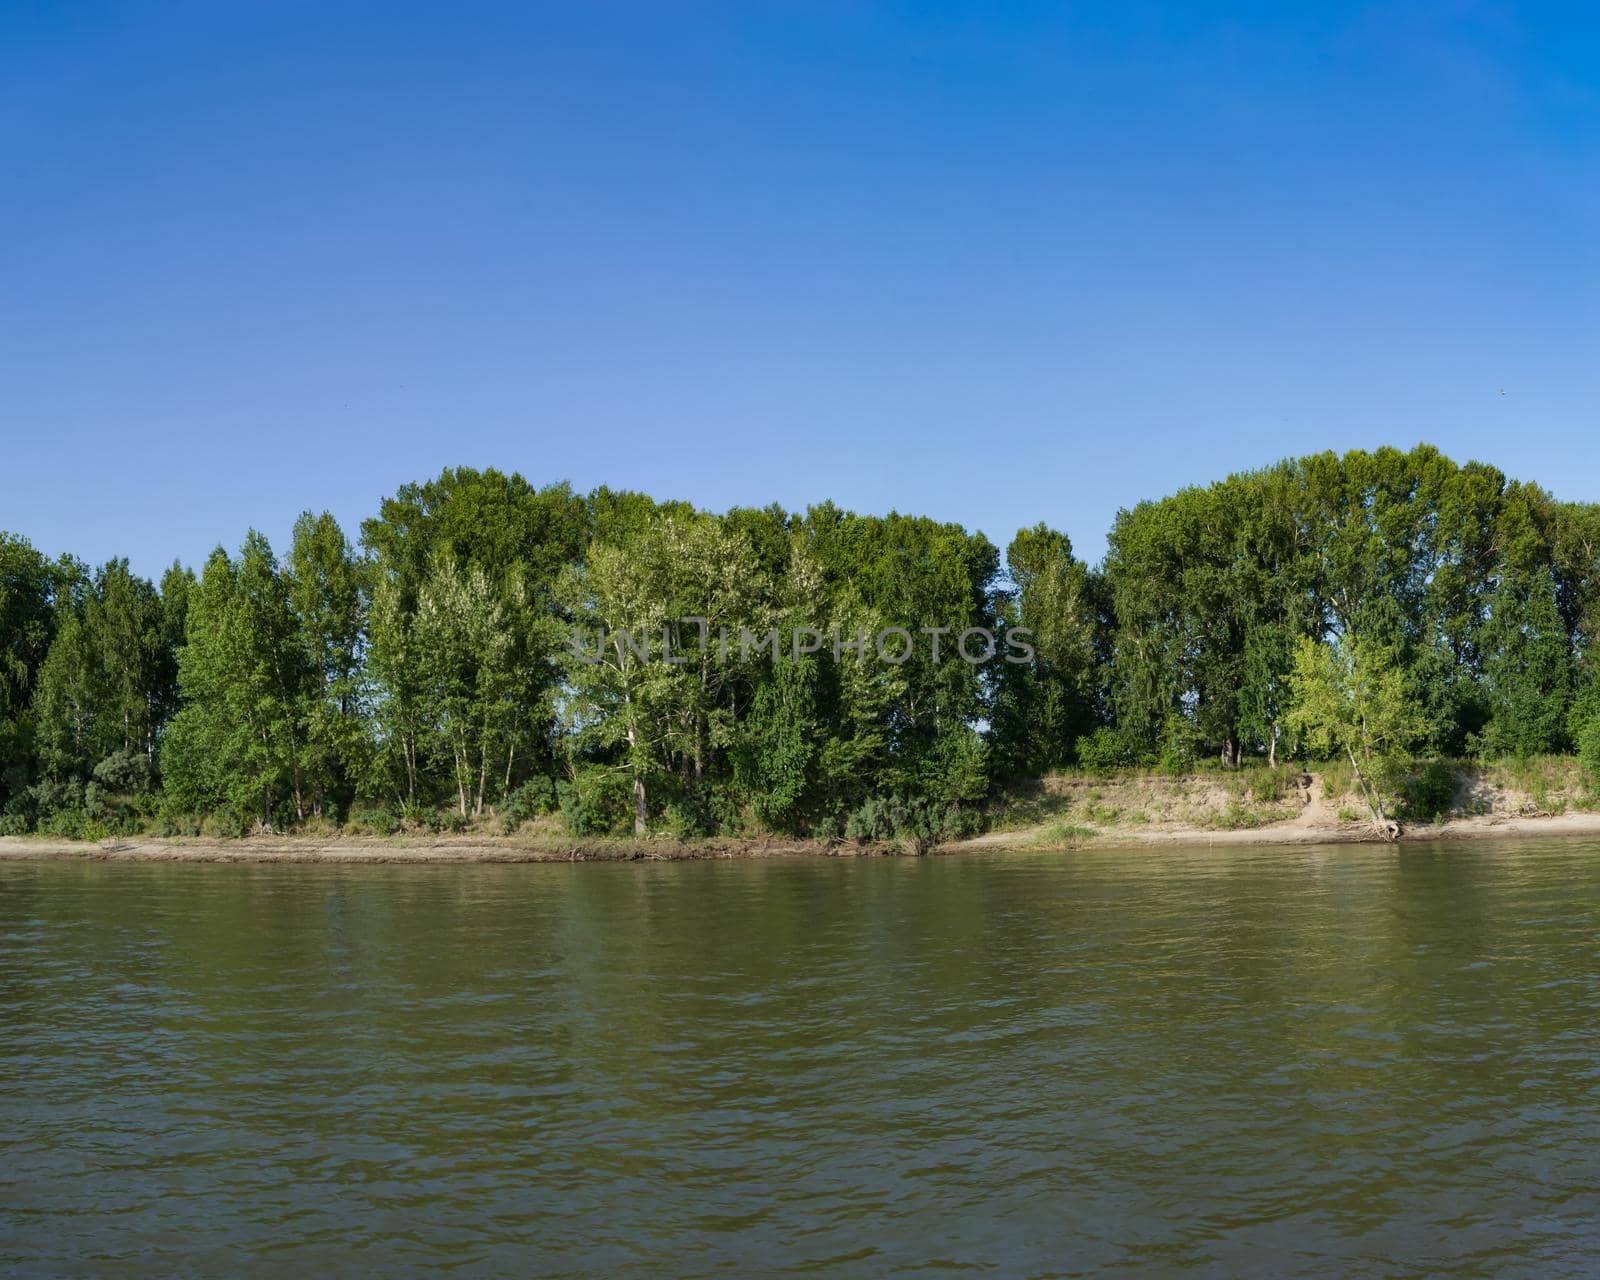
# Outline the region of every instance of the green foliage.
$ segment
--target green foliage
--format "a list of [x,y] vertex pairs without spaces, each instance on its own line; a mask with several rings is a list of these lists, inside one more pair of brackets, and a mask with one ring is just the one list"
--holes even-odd
[[[1339,753],[1327,771],[1378,803],[1404,776],[1408,752],[1524,757],[1574,748],[1600,712],[1600,505],[1562,503],[1483,464],[1460,465],[1421,447],[1305,456],[1119,512],[1098,570],[1079,561],[1065,535],[1042,524],[1018,531],[1002,555],[983,535],[921,516],[860,516],[825,502],[796,514],[774,506],[713,514],[636,493],[535,486],[519,475],[460,467],[395,492],[352,544],[329,514],[302,514],[283,562],[252,532],[234,557],[218,549],[198,577],[175,564],[155,586],[115,559],[96,569],[0,533],[0,809],[15,825],[131,829],[160,813],[163,828],[206,815],[216,828],[313,824],[380,810],[420,825],[438,809],[509,830],[556,808],[571,832],[794,832],[891,831],[870,839],[932,839],[944,819],[882,816],[913,795],[939,814],[977,810],[997,785],[1073,762],[1098,772],[1134,764],[1183,773]],[[919,642],[901,666],[825,652],[834,631],[846,642],[904,626]],[[740,635],[818,627],[826,648],[795,663],[741,650]],[[983,668],[950,659],[955,635],[974,625],[996,633],[1001,656]],[[682,663],[639,662],[616,640],[623,630],[668,644]],[[1240,813],[1277,802],[1252,774]],[[567,643],[576,623],[598,661],[586,662]],[[947,627],[936,663],[922,627]]]
[[1194,720],[1182,714],[1172,713],[1167,717],[1158,741],[1158,748],[1155,765],[1159,772],[1172,776],[1178,776],[1194,771],[1199,764],[1204,747],[1203,731]]
[[1342,755],[1349,760],[1358,785],[1376,821],[1387,821],[1382,793],[1397,780],[1397,771],[1427,729],[1403,670],[1397,665],[1390,650],[1357,634],[1346,634],[1337,646],[1300,640],[1290,681],[1292,700],[1286,721],[1314,751]]
[[[1101,578],[1075,557],[1068,536],[1041,524],[1019,531],[1005,554],[1013,589],[1002,598],[1000,612],[1007,636],[1016,635],[1017,644],[1006,643],[1007,660],[999,667],[994,714],[997,767],[1005,777],[1044,772],[1071,762],[1074,746],[1103,713],[1096,667],[1104,644],[1103,585]],[[1030,661],[1011,661],[1031,652]]]
[[1273,803],[1282,797],[1285,787],[1285,775],[1282,769],[1271,769],[1257,772],[1250,781],[1251,797],[1259,803]]
[[1600,715],[1597,715],[1583,728],[1579,737],[1578,750],[1579,758],[1592,789],[1600,794]]
[[572,777],[563,779],[557,785],[558,801],[564,829],[571,836],[619,834],[630,829],[632,814],[632,783],[625,772],[600,766],[578,767]]
[[1491,719],[1472,744],[1478,754],[1493,758],[1534,755],[1566,747],[1566,721],[1572,697],[1573,672],[1568,634],[1556,606],[1555,585],[1548,569],[1542,569],[1533,576],[1504,579],[1491,601],[1491,618],[1484,630],[1489,652],[1484,674]]
[[36,713],[33,703],[35,686],[50,647],[57,618],[56,597],[71,566],[68,562],[54,567],[24,539],[0,531],[0,805],[24,793],[37,776]]
[[351,813],[347,821],[347,827],[352,833],[384,836],[398,833],[404,825],[401,817],[387,807],[381,806],[360,807]]
[[1077,758],[1082,767],[1093,772],[1108,773],[1126,763],[1128,757],[1125,743],[1117,730],[1103,726],[1077,739],[1076,748]]
[[556,785],[549,777],[540,776],[528,779],[506,795],[499,805],[501,830],[505,834],[511,834],[525,822],[539,815],[556,811],[559,807]]
[[977,821],[974,815],[957,805],[942,805],[928,796],[896,795],[870,796],[847,818],[844,831],[846,838],[859,842],[900,840],[920,852],[941,841],[961,839],[977,830]]
[[1455,766],[1445,761],[1433,761],[1406,777],[1401,786],[1402,807],[1401,816],[1413,821],[1436,822],[1443,820],[1452,810],[1460,776]]
[[120,748],[98,762],[92,772],[94,780],[109,791],[130,794],[148,794],[155,781],[155,771],[151,754]]

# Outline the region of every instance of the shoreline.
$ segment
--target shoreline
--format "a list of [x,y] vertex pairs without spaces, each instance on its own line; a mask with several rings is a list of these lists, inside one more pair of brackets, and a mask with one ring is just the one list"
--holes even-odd
[[1260,827],[1232,830],[1193,828],[1161,829],[1112,829],[1064,842],[1042,840],[1037,832],[991,832],[942,848],[944,852],[1002,848],[1040,851],[1101,848],[1111,850],[1221,846],[1289,847],[1307,845],[1365,844],[1398,849],[1412,844],[1566,836],[1600,837],[1600,812],[1570,812],[1546,816],[1489,815],[1454,819],[1442,824],[1418,824],[1404,828],[1396,841],[1385,840],[1365,823],[1326,825],[1307,824],[1293,819]]
[[[848,841],[751,839],[544,841],[530,844],[510,838],[343,837],[272,835],[227,840],[207,837],[126,837],[91,843],[28,836],[0,837],[0,862],[51,861],[154,863],[449,865],[902,857],[920,856],[914,851],[883,843],[861,845]],[[1065,841],[1044,839],[1040,829],[994,832],[934,847],[925,856],[943,856],[971,852],[1047,852],[1248,846],[1261,848],[1364,843],[1387,848],[1461,840],[1490,840],[1561,836],[1600,836],[1600,812],[1571,812],[1543,817],[1488,815],[1406,828],[1397,842],[1385,841],[1364,824],[1323,825],[1294,820],[1241,830],[1175,829],[1111,829]]]

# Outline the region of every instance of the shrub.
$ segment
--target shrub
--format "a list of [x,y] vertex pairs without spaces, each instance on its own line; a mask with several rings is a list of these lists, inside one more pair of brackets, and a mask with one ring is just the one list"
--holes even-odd
[[28,834],[32,825],[30,821],[23,813],[7,813],[0,816],[0,837],[7,836],[18,836]]
[[1283,766],[1263,770],[1255,775],[1250,781],[1250,791],[1253,798],[1259,803],[1274,803],[1282,797],[1289,771]]
[[94,779],[107,790],[118,793],[143,793],[151,790],[153,780],[150,759],[145,753],[118,750],[100,761],[93,769]]
[[1401,800],[1400,817],[1413,821],[1438,822],[1452,810],[1457,787],[1457,772],[1453,766],[1443,761],[1434,761],[1404,779],[1400,786]]
[[664,813],[664,823],[667,833],[676,839],[686,840],[714,833],[717,824],[706,808],[690,797],[684,797],[669,802]]
[[379,806],[357,809],[352,814],[348,824],[356,831],[379,835],[393,835],[401,829],[401,819],[387,808]]
[[1579,758],[1591,786],[1596,792],[1600,792],[1600,715],[1595,715],[1582,730],[1578,742]]
[[576,836],[623,832],[632,829],[632,781],[624,772],[598,766],[579,768],[575,778],[563,779],[556,787],[564,828],[570,834]]
[[1076,747],[1079,763],[1083,768],[1096,772],[1109,773],[1127,761],[1127,754],[1125,745],[1120,735],[1113,728],[1101,727],[1090,734],[1078,737]]
[[80,780],[70,779],[63,781],[44,779],[30,789],[31,804],[42,831],[45,820],[52,815],[60,813],[82,813],[84,790]]
[[499,807],[502,815],[514,817],[516,825],[538,815],[555,811],[559,806],[555,785],[550,778],[541,776],[526,780],[506,795]]
[[31,830],[38,815],[37,801],[32,788],[25,788],[11,796],[6,802],[3,812],[5,816],[19,818],[26,823],[27,828]]
[[1157,770],[1170,776],[1180,776],[1194,771],[1200,758],[1203,746],[1198,728],[1193,722],[1183,715],[1170,715],[1162,731],[1156,763]]
[[229,839],[243,838],[250,830],[255,820],[253,816],[247,816],[232,809],[225,809],[212,814],[209,821],[215,835],[220,838]]
[[200,835],[202,828],[201,820],[195,815],[174,809],[162,808],[156,823],[156,832],[159,836],[168,837],[179,835],[192,837]]
[[927,798],[890,795],[869,797],[849,818],[845,827],[845,837],[859,842],[896,840],[919,852],[941,841],[959,839],[974,832],[978,823],[976,815],[956,805],[941,805]]
[[1255,828],[1262,824],[1261,816],[1235,801],[1224,811],[1213,816],[1207,824],[1213,828],[1223,830],[1239,830]]
[[40,818],[38,825],[39,834],[67,839],[80,839],[87,819],[81,808],[57,808]]

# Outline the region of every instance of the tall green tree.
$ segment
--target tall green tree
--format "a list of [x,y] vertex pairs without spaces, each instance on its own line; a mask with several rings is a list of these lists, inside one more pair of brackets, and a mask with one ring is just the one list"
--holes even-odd
[[296,522],[285,571],[289,601],[302,651],[298,669],[304,673],[297,716],[304,724],[304,742],[300,761],[306,803],[314,816],[347,809],[370,768],[371,740],[367,702],[367,679],[362,659],[369,595],[368,565],[360,559],[334,518],[327,511],[315,516],[305,511]]
[[168,795],[185,808],[204,811],[224,810],[271,825],[280,810],[291,820],[304,820],[308,813],[305,759],[308,670],[305,644],[289,599],[289,584],[263,535],[251,530],[236,561],[218,547],[189,596],[185,644],[178,657],[182,704],[164,743],[162,757]]
[[1003,660],[997,669],[992,739],[997,745],[997,766],[1006,774],[1019,775],[1060,767],[1074,759],[1077,739],[1092,731],[1101,720],[1098,680],[1101,616],[1097,577],[1074,556],[1068,536],[1041,523],[1018,532],[1005,553],[1012,589],[1001,605],[1002,629],[1019,636],[1017,648],[1007,645],[1006,659],[1032,654],[1028,662]]
[[91,576],[77,568],[57,598],[57,627],[48,657],[40,671],[36,702],[40,763],[45,774],[57,779],[98,780],[116,790],[147,790],[155,781],[159,737],[174,700],[175,661],[164,626],[163,604],[154,584],[131,573],[126,560],[110,561]]
[[1303,637],[1297,645],[1291,683],[1294,698],[1287,718],[1312,750],[1347,757],[1375,825],[1392,837],[1395,833],[1384,804],[1384,791],[1393,785],[1397,772],[1426,731],[1426,723],[1404,674],[1387,648],[1350,633],[1333,643],[1319,643]]
[[33,706],[34,685],[50,648],[55,622],[54,600],[59,579],[57,570],[23,538],[0,531],[0,807],[22,801],[37,772]]

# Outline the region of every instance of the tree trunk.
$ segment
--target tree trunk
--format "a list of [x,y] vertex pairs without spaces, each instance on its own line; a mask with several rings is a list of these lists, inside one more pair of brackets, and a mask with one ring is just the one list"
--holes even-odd
[[1358,763],[1352,750],[1347,745],[1347,752],[1356,779],[1373,820],[1373,825],[1385,839],[1392,842],[1398,839],[1400,832],[1399,825],[1388,818],[1384,810],[1381,797],[1376,787],[1369,784]]
[[645,782],[642,775],[636,774],[633,781],[634,803],[635,810],[634,819],[634,835],[640,837],[647,835],[647,802]]

